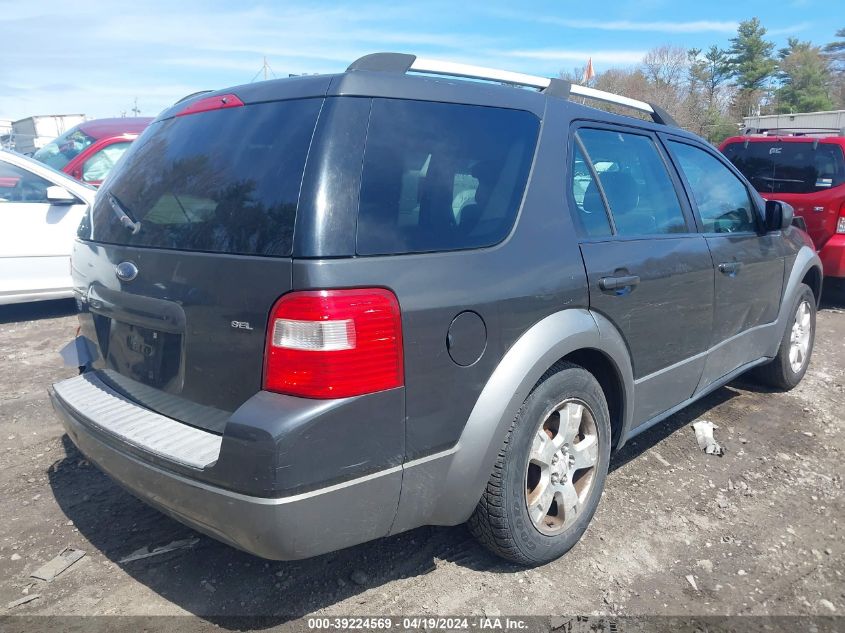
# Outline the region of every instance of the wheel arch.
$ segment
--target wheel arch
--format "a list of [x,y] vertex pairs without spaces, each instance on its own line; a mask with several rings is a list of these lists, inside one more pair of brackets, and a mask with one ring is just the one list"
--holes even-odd
[[807,283],[813,291],[817,304],[820,298],[823,272],[822,265],[818,255],[813,248],[805,245],[800,248],[794,260],[782,294],[777,320],[776,336],[773,336],[770,347],[767,351],[766,356],[772,359],[777,354],[777,350],[784,335],[791,316],[790,311],[799,288],[803,283]]
[[816,302],[817,307],[820,302],[822,291],[822,283],[823,275],[821,266],[812,265],[803,276],[802,282],[810,287],[813,292]]
[[568,361],[585,369],[596,378],[604,394],[608,405],[611,427],[611,450],[615,449],[621,439],[624,426],[625,395],[623,380],[619,369],[606,353],[596,348],[582,348],[568,354],[560,360]]
[[456,445],[443,453],[407,463],[404,470],[402,496],[391,534],[426,524],[453,525],[466,521],[472,513],[490,477],[496,458],[512,422],[526,399],[543,375],[560,360],[580,360],[602,374],[599,383],[605,382],[609,389],[618,389],[621,396],[614,405],[619,415],[619,437],[623,437],[633,410],[633,376],[627,347],[618,331],[602,317],[580,307],[553,313],[529,328],[505,354],[483,388]]

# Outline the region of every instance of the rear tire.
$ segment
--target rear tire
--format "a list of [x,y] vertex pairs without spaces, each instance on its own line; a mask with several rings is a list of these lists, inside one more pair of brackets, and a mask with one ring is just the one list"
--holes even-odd
[[816,322],[816,299],[810,287],[802,283],[790,311],[790,318],[776,356],[772,361],[756,369],[755,376],[759,382],[783,391],[790,390],[799,384],[806,372],[811,358],[814,342]]
[[599,384],[591,374],[581,367],[561,361],[544,376],[526,400],[513,422],[501,449],[485,491],[468,524],[473,535],[492,552],[508,560],[525,565],[543,564],[560,557],[577,543],[595,513],[607,475],[610,455],[611,430],[607,402]]

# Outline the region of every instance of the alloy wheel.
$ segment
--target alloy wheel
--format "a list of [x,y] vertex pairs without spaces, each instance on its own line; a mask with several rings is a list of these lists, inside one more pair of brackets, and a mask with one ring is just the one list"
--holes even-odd
[[529,515],[535,527],[543,534],[551,536],[561,533],[574,523],[589,495],[596,473],[599,451],[599,438],[594,414],[585,402],[575,399],[567,399],[551,409],[539,426],[534,436],[526,474],[526,503]]
[[790,337],[789,360],[790,366],[792,370],[796,374],[800,372],[807,360],[809,352],[812,325],[811,314],[811,308],[807,300],[802,300],[798,307],[794,319]]

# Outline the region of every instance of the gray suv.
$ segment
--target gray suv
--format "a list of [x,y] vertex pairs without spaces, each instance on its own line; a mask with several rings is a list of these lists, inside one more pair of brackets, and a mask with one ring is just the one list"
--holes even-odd
[[[287,560],[312,556],[425,525],[468,524],[481,541],[499,555],[526,565],[562,556],[583,534],[599,502],[611,454],[639,433],[751,368],[768,384],[787,390],[802,380],[811,354],[823,269],[806,235],[792,226],[789,205],[763,201],[738,171],[709,144],[680,128],[655,105],[559,81],[391,53],[361,57],[343,74],[282,79],[191,96],[161,114],[134,144],[103,186],[75,244],[71,263],[80,315],[79,376],[53,385],[53,403],[74,443],[94,463],[143,500],[195,529],[262,557]],[[624,116],[581,105],[595,98],[653,120]]]

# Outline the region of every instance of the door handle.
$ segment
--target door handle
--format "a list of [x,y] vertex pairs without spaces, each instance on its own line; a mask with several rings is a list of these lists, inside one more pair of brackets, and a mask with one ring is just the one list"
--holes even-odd
[[616,290],[635,286],[640,283],[640,277],[636,275],[626,275],[624,276],[620,276],[604,277],[599,280],[599,287],[603,290]]
[[739,271],[741,267],[741,262],[725,262],[719,264],[718,268],[720,272],[731,277],[736,276]]

